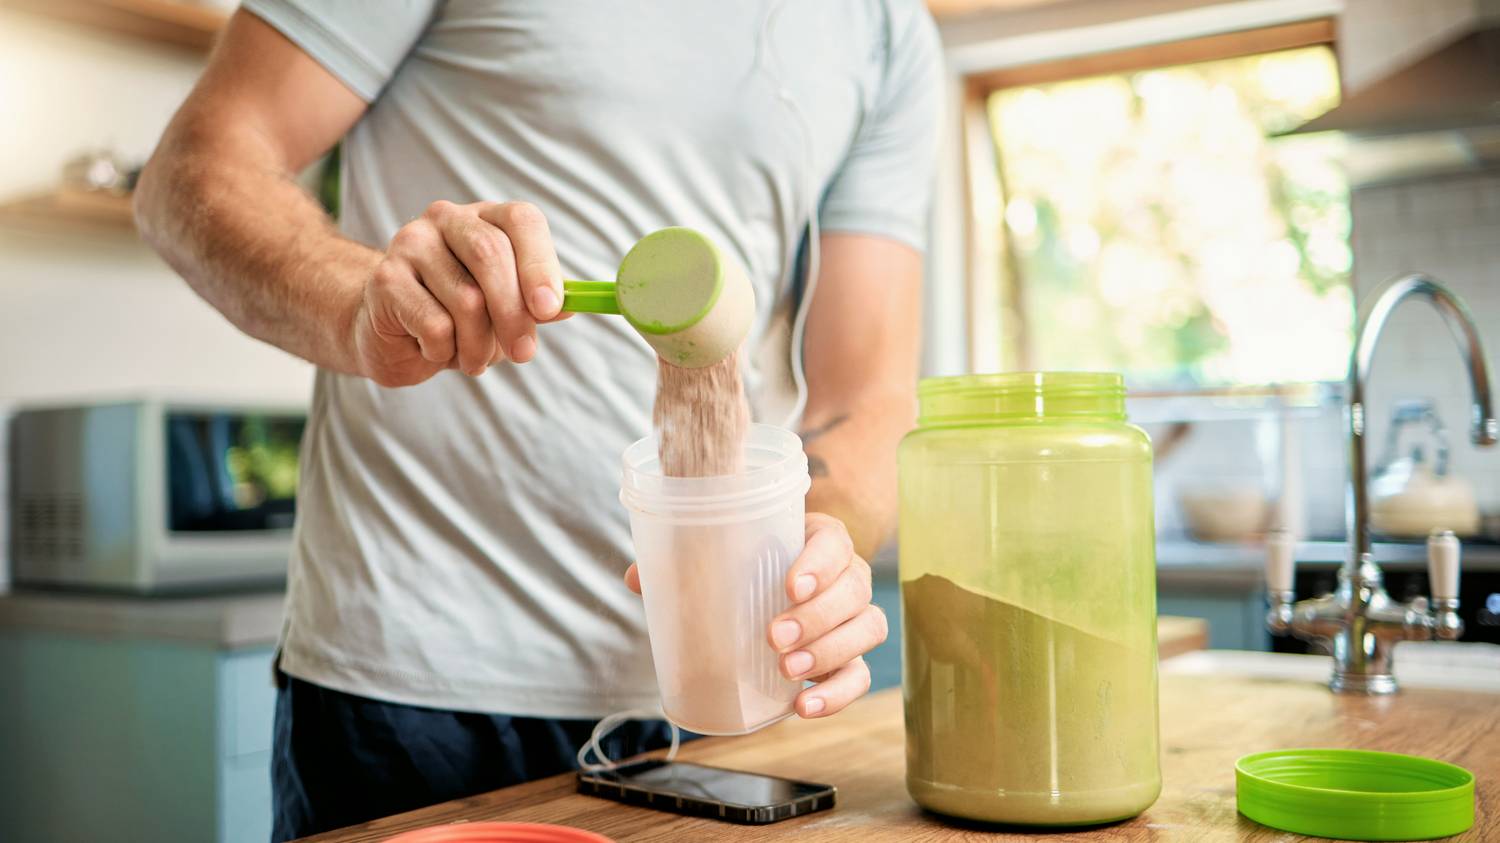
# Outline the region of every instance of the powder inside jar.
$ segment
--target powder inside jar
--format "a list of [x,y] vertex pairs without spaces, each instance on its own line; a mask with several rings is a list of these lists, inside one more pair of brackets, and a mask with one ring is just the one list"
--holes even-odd
[[1160,790],[1157,747],[1156,657],[1154,647],[1140,648],[1109,640],[930,573],[901,583],[904,625],[904,662],[908,789],[929,810],[982,821],[1045,825],[1071,825],[1114,821],[1138,814],[1154,801]]

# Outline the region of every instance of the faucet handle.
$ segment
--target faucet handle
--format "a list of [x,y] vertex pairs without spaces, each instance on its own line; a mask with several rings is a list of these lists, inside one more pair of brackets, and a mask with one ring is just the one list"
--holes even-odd
[[1292,630],[1294,615],[1293,603],[1295,596],[1293,585],[1295,550],[1295,538],[1287,531],[1275,531],[1267,534],[1265,541],[1266,551],[1266,572],[1269,608],[1265,620],[1268,630],[1275,634],[1286,634]]
[[1427,541],[1430,588],[1434,602],[1449,600],[1456,601],[1458,597],[1458,586],[1460,570],[1460,541],[1452,531],[1434,530]]
[[1293,591],[1293,586],[1296,542],[1293,535],[1285,531],[1275,531],[1268,534],[1265,539],[1266,555],[1266,574],[1268,590],[1274,594]]
[[1458,586],[1460,570],[1460,542],[1452,531],[1434,530],[1428,539],[1428,567],[1433,610],[1430,619],[1432,634],[1435,638],[1451,640],[1461,637],[1465,628],[1459,614]]

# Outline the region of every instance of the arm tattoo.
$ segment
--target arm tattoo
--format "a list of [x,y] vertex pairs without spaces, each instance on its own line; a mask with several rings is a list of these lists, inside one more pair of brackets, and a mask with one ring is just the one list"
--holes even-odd
[[819,426],[814,428],[804,429],[800,434],[805,444],[812,441],[847,421],[849,417],[848,414],[840,414]]
[[[804,429],[801,433],[801,437],[805,445],[811,442],[847,421],[849,417],[847,413],[836,416],[816,428]],[[814,478],[828,476],[829,470],[826,460],[819,456],[808,454],[808,467],[809,475]]]

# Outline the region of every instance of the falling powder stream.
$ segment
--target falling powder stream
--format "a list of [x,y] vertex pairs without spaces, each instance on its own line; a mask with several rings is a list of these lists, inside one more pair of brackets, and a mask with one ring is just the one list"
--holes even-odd
[[678,477],[724,476],[740,473],[744,467],[744,444],[750,421],[750,413],[740,377],[738,356],[736,352],[718,363],[702,368],[681,368],[659,358],[658,385],[652,421],[657,430],[660,462],[664,475]]

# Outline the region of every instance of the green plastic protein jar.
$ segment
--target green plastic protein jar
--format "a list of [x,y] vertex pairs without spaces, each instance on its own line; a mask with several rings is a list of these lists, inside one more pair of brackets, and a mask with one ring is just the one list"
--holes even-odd
[[1126,422],[1123,380],[1116,374],[1047,372],[930,378],[921,381],[919,426],[900,444],[900,573],[903,608],[903,665],[908,791],[921,806],[938,813],[987,822],[1056,826],[1103,823],[1135,816],[1154,803],[1160,791],[1156,654],[1155,564],[1151,445],[1146,433]]

